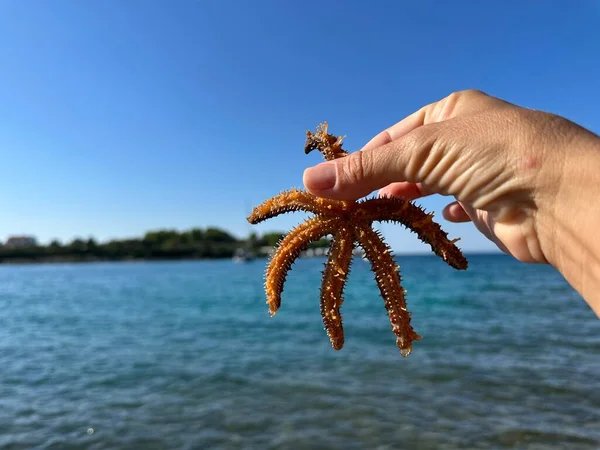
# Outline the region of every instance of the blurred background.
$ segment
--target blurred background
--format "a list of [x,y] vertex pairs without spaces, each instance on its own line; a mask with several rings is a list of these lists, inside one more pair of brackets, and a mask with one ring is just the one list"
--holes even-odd
[[252,207],[284,189],[302,186],[302,170],[321,161],[319,154],[303,154],[305,132],[328,120],[331,134],[346,135],[345,148],[357,151],[373,136],[414,111],[457,90],[475,88],[524,106],[554,112],[599,132],[600,5],[597,1],[516,2],[402,2],[154,1],[52,2],[3,0],[0,6],[0,325],[0,448],[170,449],[175,448],[426,448],[600,448],[600,321],[586,304],[551,267],[520,264],[501,253],[469,224],[449,224],[440,215],[449,199],[435,196],[419,200],[467,253],[470,269],[458,273],[430,254],[429,248],[400,226],[385,224],[379,228],[397,255],[416,331],[424,336],[408,359],[400,356],[368,264],[356,257],[342,307],[347,343],[341,352],[332,350],[321,324],[318,289],[327,241],[317,242],[289,273],[280,313],[269,319],[263,291],[265,256],[281,235],[306,217],[291,213],[252,227],[245,220]]

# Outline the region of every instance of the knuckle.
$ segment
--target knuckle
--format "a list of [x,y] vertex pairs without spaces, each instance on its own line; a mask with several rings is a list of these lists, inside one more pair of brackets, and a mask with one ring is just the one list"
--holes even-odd
[[444,121],[454,116],[458,108],[462,105],[473,104],[485,97],[490,97],[480,90],[472,89],[466,89],[453,92],[443,99],[434,105],[432,117],[434,117],[436,121]]
[[436,141],[435,124],[431,124],[417,128],[402,138],[401,145],[402,147],[399,154],[404,155],[403,161],[404,170],[407,181],[415,182],[420,180],[421,172],[431,150]]
[[424,143],[431,134],[431,129],[434,128],[434,124],[427,124],[429,125],[424,125],[412,131],[403,137],[402,141],[402,145],[404,148],[404,152],[411,154],[420,153],[420,149],[422,148]]
[[363,151],[358,151],[342,159],[342,172],[344,181],[350,184],[361,182],[365,179],[372,169],[372,159],[369,152]]
[[480,90],[476,89],[468,89],[456,91],[452,93],[445,99],[445,103],[447,103],[454,106],[461,102],[471,102],[482,99],[484,97],[489,97],[487,94]]
[[482,90],[476,89],[464,89],[466,90],[457,91],[455,94],[460,96],[465,99],[469,100],[482,97],[487,97],[488,95],[484,92]]

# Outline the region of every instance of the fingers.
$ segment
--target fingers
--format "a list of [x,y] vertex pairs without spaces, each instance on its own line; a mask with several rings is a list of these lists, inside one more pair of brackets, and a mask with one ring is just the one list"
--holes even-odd
[[[382,167],[386,158],[390,156],[382,153],[374,153],[375,150],[400,138],[425,123],[428,107],[423,108],[412,114],[393,126],[377,135],[372,139],[358,152],[352,153],[346,158],[324,163],[308,169],[304,172],[303,181],[306,188],[313,194],[332,198],[347,199],[356,199],[368,194],[374,190],[386,185],[382,176],[379,180],[374,179],[379,169],[374,164]],[[410,194],[414,198],[421,197],[420,193],[414,192]],[[366,171],[372,168],[376,171],[373,174]],[[345,187],[342,180],[349,182]],[[391,192],[386,195],[396,195]]]
[[361,150],[369,150],[380,147],[393,141],[405,135],[411,131],[426,123],[426,112],[430,105],[412,114],[396,124],[380,133],[370,140]]
[[387,196],[398,197],[407,200],[414,200],[426,196],[431,195],[432,191],[430,190],[421,183],[397,182],[388,185],[379,190],[378,194],[380,197]]
[[390,151],[382,151],[377,149],[356,152],[342,158],[320,164],[314,167],[306,169],[303,175],[303,182],[307,190],[313,194],[319,196],[342,200],[354,200],[362,197],[394,181],[398,176],[395,170],[389,170],[390,159],[392,155]]
[[388,143],[405,135],[415,129],[425,124],[441,122],[458,116],[480,112],[494,106],[507,103],[476,90],[467,90],[454,93],[439,101],[427,105],[403,119],[399,122],[378,134],[365,145],[361,150],[368,150],[383,146]]
[[[426,158],[439,135],[443,130],[431,130],[422,126],[406,135],[380,147],[354,152],[345,157],[323,163],[305,170],[303,178],[304,184],[308,191],[318,196],[341,200],[354,200],[362,197],[393,182],[402,181],[418,182],[418,179],[414,179],[420,166]],[[437,125],[426,125],[431,128]]]
[[443,217],[447,220],[451,222],[460,223],[469,222],[472,220],[461,204],[458,202],[453,202],[445,206],[442,212]]
[[[354,200],[364,196],[393,182],[407,182],[417,183],[424,180],[429,172],[435,169],[441,173],[438,166],[444,158],[448,146],[455,146],[457,139],[473,139],[473,136],[467,137],[444,125],[448,119],[488,109],[496,102],[500,105],[502,102],[477,91],[463,91],[451,95],[440,101],[426,106],[373,138],[362,150],[341,158],[309,168],[304,172],[303,181],[307,190],[315,195],[340,200]],[[422,196],[421,186],[417,192],[415,187],[404,186],[405,195]],[[439,185],[428,183],[429,193],[440,192]],[[449,170],[452,163],[445,160]],[[468,156],[459,155],[463,160]],[[430,159],[431,152],[436,154]],[[440,140],[445,133],[445,138]]]
[[511,254],[506,246],[498,237],[492,228],[488,212],[479,210],[477,210],[469,205],[458,202],[452,202],[445,207],[442,213],[444,218],[448,221],[458,223],[473,222],[477,230],[492,242],[503,252],[507,254]]

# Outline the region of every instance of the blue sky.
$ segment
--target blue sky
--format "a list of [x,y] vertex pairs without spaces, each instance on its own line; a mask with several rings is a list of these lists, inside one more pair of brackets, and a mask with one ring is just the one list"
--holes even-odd
[[[346,149],[357,150],[375,134],[424,105],[459,89],[476,88],[520,104],[562,114],[599,133],[600,129],[600,4],[593,1],[522,2],[440,1],[399,2],[385,1],[178,1],[107,0],[100,2],[3,0],[0,5],[0,241],[12,234],[31,233],[43,241],[93,236],[100,240],[141,235],[148,229],[220,226],[241,237],[253,230],[289,229],[305,217],[300,214],[275,219],[254,228],[244,221],[252,206],[284,189],[301,186],[303,169],[321,161],[316,153],[306,156],[302,149],[306,130],[327,119],[332,134],[347,134]],[[419,202],[435,214],[452,237],[461,237],[465,251],[494,249],[470,224],[453,225],[443,221],[439,213],[449,198],[433,197]],[[427,251],[426,247],[399,226],[386,224],[381,228],[395,251]]]

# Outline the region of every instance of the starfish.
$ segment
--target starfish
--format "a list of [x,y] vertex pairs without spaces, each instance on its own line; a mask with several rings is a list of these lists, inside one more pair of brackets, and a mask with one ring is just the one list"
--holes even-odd
[[[311,242],[332,234],[328,257],[323,274],[320,296],[320,306],[324,326],[334,350],[340,350],[344,343],[344,333],[340,311],[343,301],[343,291],[349,272],[354,249],[359,245],[369,261],[386,308],[401,356],[410,355],[413,341],[422,339],[411,327],[411,313],[407,311],[405,297],[398,266],[395,262],[390,248],[384,241],[380,233],[372,229],[373,222],[397,222],[416,233],[421,240],[431,246],[433,252],[455,269],[462,270],[467,269],[467,261],[455,244],[458,239],[450,240],[438,224],[433,221],[433,216],[411,202],[395,197],[379,197],[350,201],[333,200],[318,197],[304,190],[290,189],[271,198],[254,208],[247,220],[253,225],[283,213],[298,211],[313,213],[313,217],[300,224],[280,240],[269,261],[265,275],[265,288],[269,312],[272,317],[280,308],[283,289],[287,275],[295,261]],[[317,127],[316,133],[306,132],[305,154],[318,149],[327,161],[349,155],[342,147],[342,138],[327,134],[328,124],[324,123]]]

